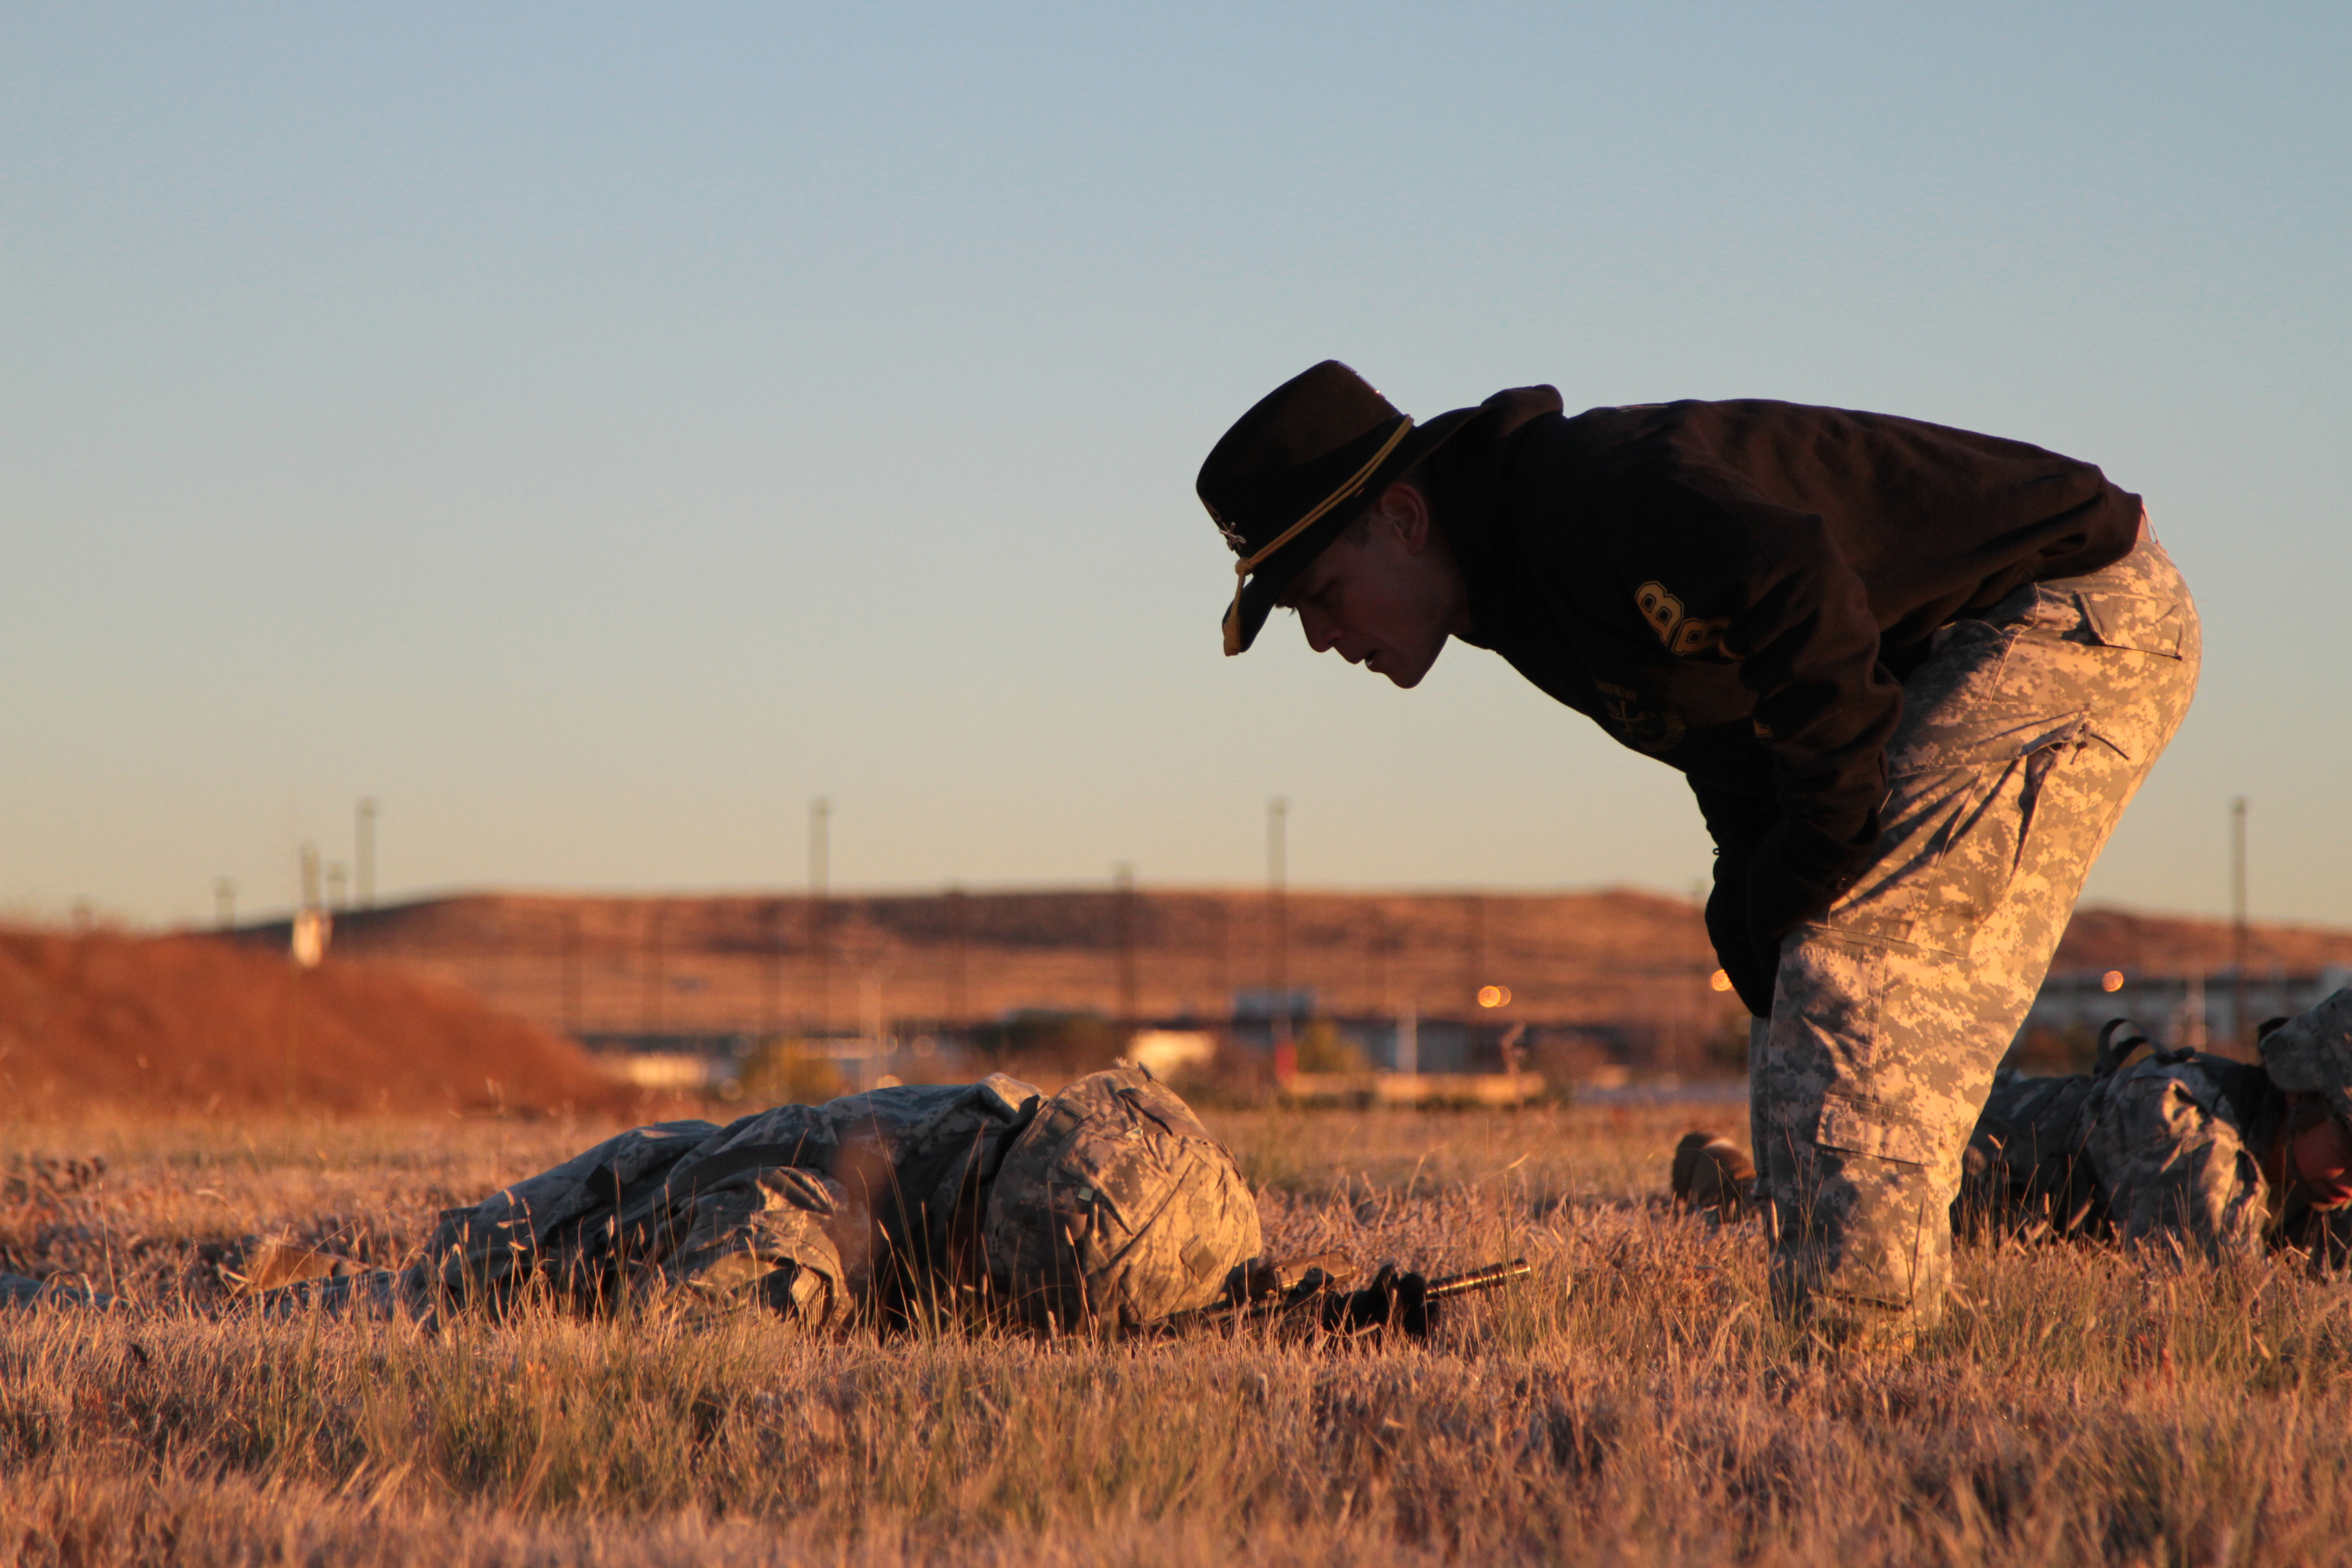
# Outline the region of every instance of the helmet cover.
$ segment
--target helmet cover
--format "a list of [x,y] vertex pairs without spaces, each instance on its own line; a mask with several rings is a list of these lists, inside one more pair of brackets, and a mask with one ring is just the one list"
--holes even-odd
[[1139,1068],[1121,1067],[1078,1079],[1045,1105],[1006,1153],[987,1202],[983,1235],[992,1288],[1016,1319],[1035,1327],[1132,1329],[1219,1300],[1230,1270],[1261,1251],[1257,1205],[1231,1153],[1210,1135],[1181,1098]]
[[2336,1116],[2352,1122],[2352,987],[2345,987],[2275,1029],[2257,1046],[2268,1077],[2279,1089],[2317,1094]]

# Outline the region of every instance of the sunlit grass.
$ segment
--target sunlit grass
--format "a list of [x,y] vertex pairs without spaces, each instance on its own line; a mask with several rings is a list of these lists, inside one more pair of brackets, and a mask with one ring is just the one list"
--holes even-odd
[[2352,1533],[2352,1325],[2343,1288],[2287,1264],[2226,1270],[2145,1268],[2106,1251],[2012,1247],[1962,1256],[1962,1302],[1909,1360],[1875,1365],[1810,1361],[1764,1310],[1759,1243],[1750,1230],[1709,1228],[1654,1202],[1684,1113],[1570,1108],[1512,1113],[1214,1116],[1260,1189],[1271,1245],[1446,1269],[1524,1254],[1535,1278],[1453,1314],[1428,1345],[1298,1346],[1259,1335],[1115,1344],[959,1334],[811,1340],[768,1318],[698,1319],[662,1304],[591,1322],[533,1302],[503,1321],[456,1317],[436,1335],[403,1324],[220,1318],[219,1268],[265,1235],[334,1241],[390,1261],[441,1207],[552,1163],[604,1129],[509,1122],[76,1123],[10,1129],[0,1157],[104,1154],[103,1177],[63,1192],[34,1183],[0,1207],[0,1264],[79,1272],[163,1310],[109,1318],[48,1313],[0,1320],[0,1558],[37,1563],[1038,1562],[2163,1562],[2339,1560]]

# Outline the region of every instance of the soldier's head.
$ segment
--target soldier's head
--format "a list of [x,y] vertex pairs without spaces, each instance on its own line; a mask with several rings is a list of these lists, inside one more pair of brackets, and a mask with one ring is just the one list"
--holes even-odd
[[1115,1331],[1139,1326],[1219,1300],[1231,1272],[1262,1250],[1256,1204],[1229,1152],[1213,1140],[1180,1098],[1140,1068],[1120,1068],[1082,1078],[1046,1102],[1004,1155],[987,1200],[982,1237],[992,1292],[1018,1321],[1041,1329]]
[[1305,637],[1315,652],[1331,651],[1406,689],[1419,684],[1453,635],[1470,630],[1465,579],[1445,537],[1433,521],[1424,479],[1409,475],[1387,486],[1321,553],[1305,566],[1276,602],[1297,613]]
[[1417,685],[1451,636],[1470,630],[1467,596],[1460,567],[1432,511],[1423,464],[1445,440],[1480,413],[1475,408],[1454,410],[1418,426],[1348,366],[1328,360],[1293,378],[1255,405],[1217,443],[1200,471],[1196,491],[1236,557],[1239,581],[1223,625],[1226,654],[1246,650],[1276,605],[1297,610],[1310,645],[1375,670],[1403,689]]
[[2280,1168],[2288,1165],[2316,1207],[2328,1208],[2352,1203],[2352,988],[2347,986],[2295,1017],[2263,1026],[2258,1044],[2266,1074],[2276,1087],[2288,1092],[2273,1160]]

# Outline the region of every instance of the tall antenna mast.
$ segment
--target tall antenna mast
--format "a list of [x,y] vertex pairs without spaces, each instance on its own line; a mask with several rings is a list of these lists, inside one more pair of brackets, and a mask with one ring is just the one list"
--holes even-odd
[[832,805],[828,797],[819,796],[811,802],[809,826],[810,944],[817,965],[814,1028],[821,1035],[829,1022],[830,953],[829,938],[829,826]]
[[1286,869],[1286,797],[1272,797],[1267,803],[1267,867],[1274,1008],[1272,1026],[1274,1069],[1278,1081],[1286,1082],[1296,1073],[1296,1048],[1293,1035],[1287,945]]
[[2247,796],[2237,796],[2231,803],[2231,860],[2234,993],[2234,1032],[2242,1044],[2251,1044],[2252,1034],[2249,980],[2250,938],[2247,880]]
[[373,797],[361,797],[355,807],[355,852],[354,857],[355,906],[361,910],[371,910],[374,907],[376,882],[375,828],[378,802]]

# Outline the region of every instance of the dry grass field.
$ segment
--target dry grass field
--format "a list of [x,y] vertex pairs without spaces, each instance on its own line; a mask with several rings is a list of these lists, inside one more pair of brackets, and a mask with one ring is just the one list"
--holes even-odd
[[1803,1356],[1763,1314],[1758,1239],[1675,1215],[1654,1202],[1684,1113],[1571,1108],[1494,1115],[1212,1113],[1261,1188],[1271,1243],[1450,1268],[1511,1253],[1534,1260],[1532,1282],[1454,1312],[1429,1344],[1299,1347],[1253,1337],[1122,1344],[975,1337],[808,1340],[758,1318],[699,1324],[659,1309],[594,1323],[539,1312],[446,1327],[221,1319],[222,1278],[263,1237],[289,1237],[391,1260],[440,1207],[551,1163],[604,1131],[599,1125],[493,1121],[103,1121],[0,1124],[0,1268],[79,1272],[154,1310],[110,1316],[44,1312],[0,1318],[0,1562],[32,1563],[2317,1563],[2352,1556],[2352,1322],[2344,1289],[2286,1264],[2242,1273],[2141,1265],[2110,1253],[2011,1247],[1963,1258],[1964,1304],[1916,1357],[1890,1365],[1825,1364]]

